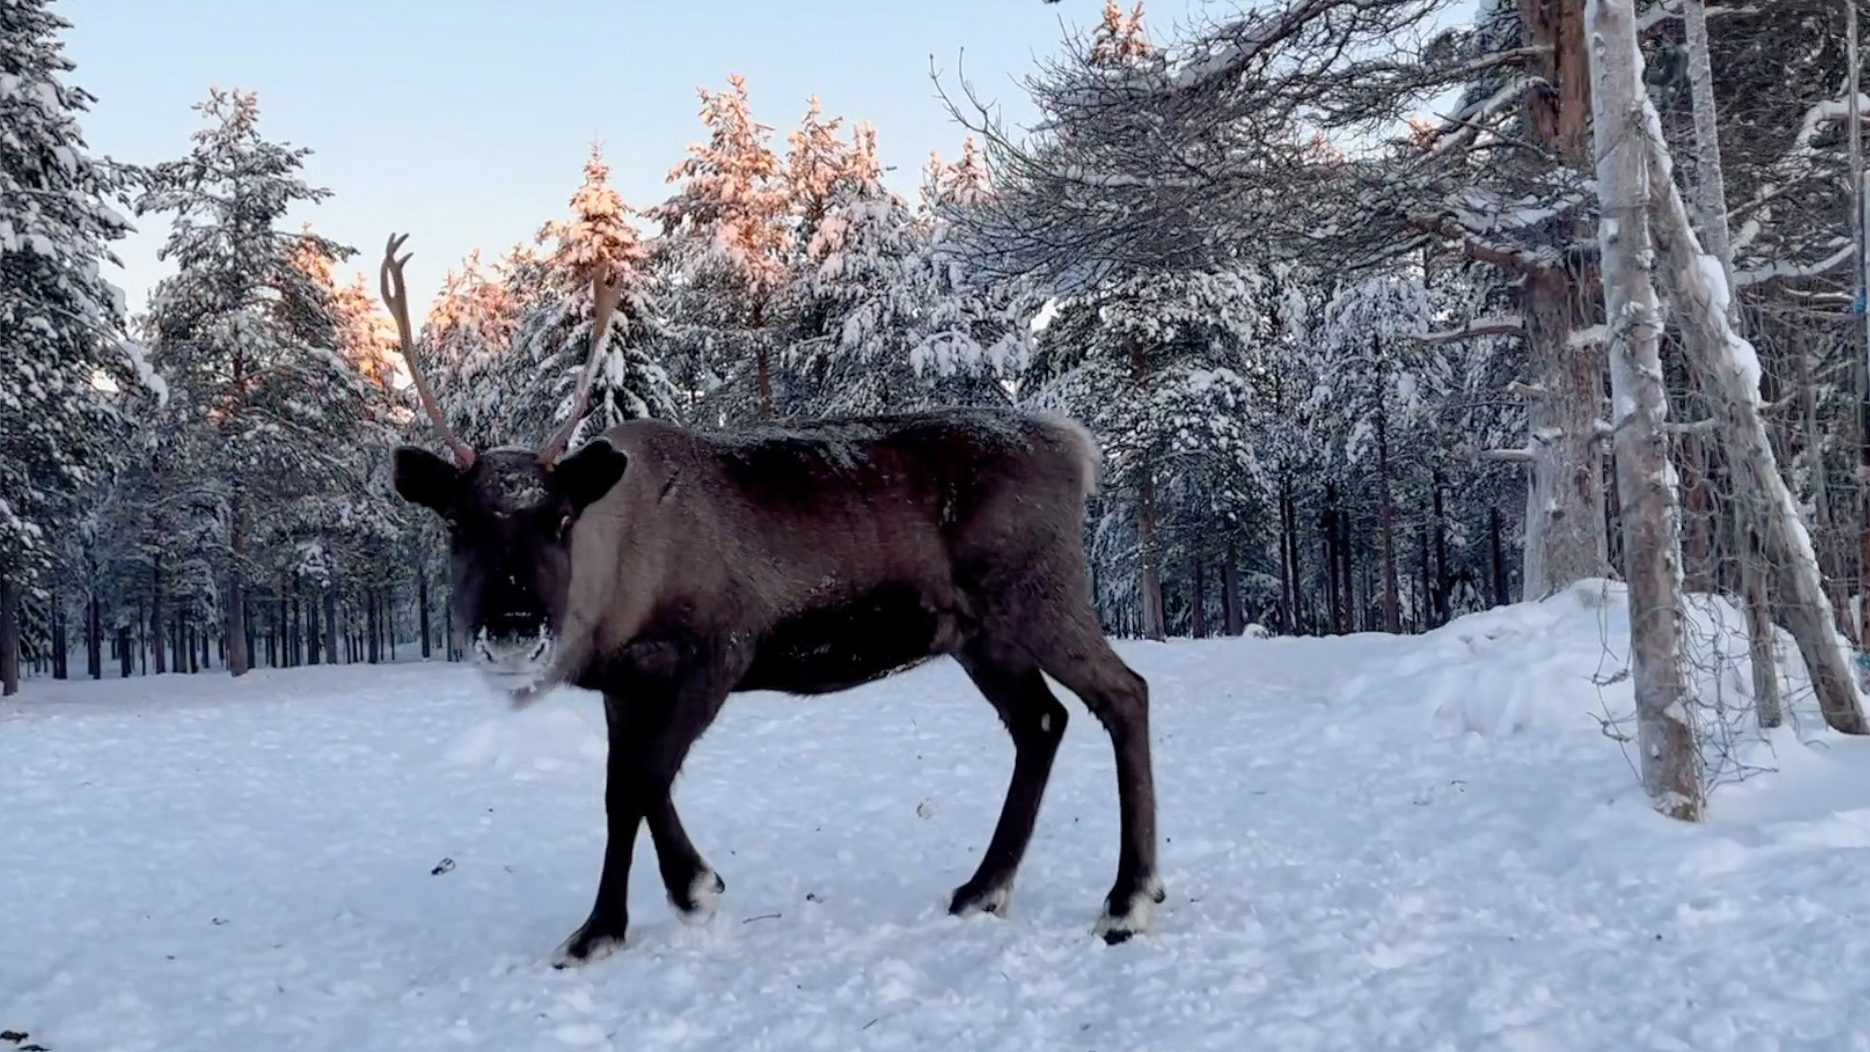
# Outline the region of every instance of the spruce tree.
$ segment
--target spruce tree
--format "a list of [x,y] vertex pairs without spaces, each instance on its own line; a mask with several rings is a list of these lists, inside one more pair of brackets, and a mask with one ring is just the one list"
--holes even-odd
[[78,495],[98,481],[120,426],[115,411],[95,380],[100,373],[129,381],[121,339],[122,297],[100,274],[100,263],[114,260],[107,246],[131,228],[108,202],[124,188],[123,170],[89,155],[77,121],[94,97],[59,78],[74,68],[57,37],[70,24],[50,10],[49,0],[9,0],[0,6],[0,693],[12,694],[18,687],[20,635],[19,612],[24,593],[44,575],[62,538],[76,533]]

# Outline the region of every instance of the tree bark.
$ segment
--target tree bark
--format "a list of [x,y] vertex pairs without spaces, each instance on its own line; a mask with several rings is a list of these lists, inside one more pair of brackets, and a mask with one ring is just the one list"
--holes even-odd
[[418,563],[417,570],[419,629],[421,640],[420,654],[425,661],[431,657],[431,636],[432,632],[428,580],[425,567]]
[[231,555],[224,596],[225,614],[224,633],[227,651],[226,666],[231,676],[240,677],[251,669],[251,642],[248,628],[243,569],[245,534],[241,502],[237,492],[230,507],[229,534]]
[[[1602,455],[1597,423],[1602,413],[1603,369],[1601,353],[1593,343],[1572,338],[1591,324],[1594,280],[1588,268],[1549,266],[1528,271],[1521,290],[1527,354],[1540,370],[1540,395],[1528,404],[1528,447],[1532,460],[1528,490],[1523,592],[1526,600],[1544,598],[1581,579],[1609,575]],[[1547,88],[1525,93],[1533,139],[1556,157],[1557,164],[1588,174],[1592,168],[1590,73],[1581,0],[1519,0],[1524,43],[1533,48],[1527,72]],[[1560,243],[1584,238],[1581,231],[1554,233]]]
[[69,678],[68,626],[63,603],[58,593],[53,592],[50,609],[52,674],[54,679],[64,680]]
[[378,616],[375,589],[370,589],[365,594],[367,643],[367,663],[378,664],[380,659]]
[[1775,629],[1770,613],[1769,576],[1766,571],[1764,551],[1759,531],[1752,526],[1757,516],[1744,514],[1736,517],[1736,526],[1743,542],[1740,546],[1744,597],[1749,637],[1749,656],[1756,714],[1759,726],[1770,729],[1783,723],[1783,706],[1776,660]]
[[20,604],[19,589],[10,574],[0,570],[0,696],[10,696],[18,693],[20,686],[20,658],[21,636],[19,612]]
[[1498,508],[1490,508],[1490,571],[1494,606],[1508,606],[1510,595],[1506,580],[1502,519]]
[[1434,627],[1445,624],[1451,617],[1451,582],[1448,567],[1446,522],[1443,495],[1443,479],[1438,469],[1433,474],[1433,503],[1432,507],[1435,557]]
[[1343,598],[1341,594],[1336,552],[1338,541],[1337,516],[1335,486],[1327,485],[1325,499],[1325,504],[1320,523],[1322,537],[1321,549],[1323,570],[1326,576],[1326,597],[1329,626],[1326,634],[1337,634],[1343,619]]
[[150,608],[147,613],[147,622],[150,635],[149,646],[154,656],[154,672],[159,675],[166,672],[166,652],[163,627],[164,605],[162,569],[163,558],[159,555],[153,561]]
[[[1399,634],[1401,630],[1399,585],[1394,533],[1395,510],[1392,498],[1385,401],[1387,386],[1386,382],[1380,391],[1376,419],[1382,560],[1384,629],[1389,634]],[[1381,346],[1374,346],[1372,351],[1380,356]]]
[[1206,638],[1208,634],[1205,604],[1205,585],[1204,568],[1197,549],[1192,549],[1189,558],[1189,571],[1191,592],[1190,625],[1191,637],[1198,639]]
[[1648,170],[1638,95],[1642,90],[1632,0],[1587,0],[1594,40],[1592,56],[1596,75],[1594,134],[1599,158],[1597,188],[1603,206],[1599,232],[1609,336],[1616,459],[1629,588],[1630,650],[1642,783],[1658,812],[1685,821],[1699,821],[1704,804],[1698,752],[1690,717],[1696,699],[1682,656],[1681,555],[1674,527],[1679,515],[1664,429],[1668,405],[1659,356],[1660,308],[1645,263],[1650,251],[1645,182],[1666,174]]
[[87,673],[93,680],[101,680],[103,664],[103,646],[101,616],[101,604],[94,593],[87,602]]
[[334,587],[327,585],[324,591],[323,599],[325,652],[330,663],[335,664],[339,663],[338,650],[338,625],[336,591]]
[[1708,382],[1720,434],[1741,498],[1759,509],[1759,527],[1766,555],[1780,575],[1786,621],[1806,663],[1827,725],[1843,733],[1869,734],[1847,652],[1839,636],[1810,537],[1776,463],[1760,414],[1757,357],[1752,347],[1729,326],[1722,303],[1732,294],[1716,267],[1711,274],[1700,262],[1706,258],[1672,178],[1672,162],[1659,134],[1659,120],[1646,102],[1641,112],[1643,122],[1630,132],[1647,152],[1652,175],[1648,191],[1656,219],[1656,235],[1679,299],[1683,342],[1693,365]]
[[[1235,541],[1230,538],[1225,552],[1222,573],[1224,630],[1228,636],[1238,636],[1245,632],[1239,590],[1238,558]],[[1282,537],[1281,544],[1283,553],[1284,541]]]

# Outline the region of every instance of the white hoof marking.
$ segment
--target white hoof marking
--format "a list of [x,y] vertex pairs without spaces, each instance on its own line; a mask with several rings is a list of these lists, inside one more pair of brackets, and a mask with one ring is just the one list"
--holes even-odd
[[707,923],[715,915],[720,897],[718,876],[711,870],[703,870],[692,879],[688,891],[688,897],[694,905],[692,909],[684,909],[676,903],[673,896],[669,896],[670,905],[677,918],[686,925],[694,926]]

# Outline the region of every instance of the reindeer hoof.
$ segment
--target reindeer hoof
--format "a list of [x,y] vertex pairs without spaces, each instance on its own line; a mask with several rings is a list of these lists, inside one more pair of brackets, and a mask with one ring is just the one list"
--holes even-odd
[[685,892],[687,901],[680,901],[674,893],[669,894],[669,902],[678,919],[689,926],[707,923],[715,914],[720,896],[725,890],[724,880],[715,872],[704,869],[695,875]]
[[983,886],[976,886],[971,882],[955,891],[949,909],[951,915],[960,916],[982,912],[1004,917],[1007,913],[1012,887],[1007,883]]
[[626,942],[624,925],[598,925],[588,920],[560,946],[553,956],[552,964],[555,969],[586,966],[604,960],[622,948]]
[[1151,878],[1139,889],[1125,893],[1114,891],[1107,900],[1105,910],[1094,929],[1107,945],[1119,945],[1146,930],[1155,906],[1166,900],[1166,891],[1159,880]]

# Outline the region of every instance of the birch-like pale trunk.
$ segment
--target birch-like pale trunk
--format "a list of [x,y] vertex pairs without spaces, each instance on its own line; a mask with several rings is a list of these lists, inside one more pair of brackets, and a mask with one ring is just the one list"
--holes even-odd
[[1648,153],[1651,172],[1649,188],[1657,242],[1678,297],[1685,348],[1713,400],[1719,434],[1727,451],[1738,497],[1761,511],[1757,522],[1766,558],[1778,569],[1786,623],[1804,658],[1825,720],[1832,729],[1853,734],[1869,733],[1847,650],[1826,596],[1819,564],[1795,500],[1780,473],[1760,412],[1758,359],[1753,347],[1726,320],[1732,292],[1716,260],[1704,251],[1672,176],[1672,161],[1661,134],[1659,116],[1644,97],[1641,124],[1632,133]]
[[[1683,17],[1696,146],[1697,197],[1707,249],[1719,263],[1728,288],[1733,289],[1732,254],[1716,108],[1713,91],[1709,38],[1704,0],[1683,0]],[[1737,547],[1742,579],[1741,590],[1749,632],[1749,653],[1757,714],[1762,727],[1779,725],[1781,704],[1772,632],[1770,582],[1760,556],[1756,523],[1762,512],[1756,502],[1747,501],[1737,507]],[[1724,312],[1729,325],[1739,325],[1738,301],[1730,297]]]
[[1641,60],[1637,47],[1632,0],[1588,0],[1598,194],[1603,205],[1599,231],[1608,334],[1616,457],[1629,596],[1630,654],[1642,782],[1657,811],[1674,818],[1698,822],[1703,808],[1699,756],[1690,715],[1696,700],[1682,653],[1681,556],[1678,533],[1680,510],[1664,429],[1668,406],[1659,357],[1660,307],[1645,263],[1650,254],[1646,181],[1659,173],[1649,172],[1639,105]]

